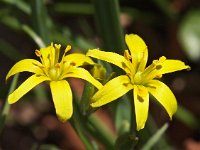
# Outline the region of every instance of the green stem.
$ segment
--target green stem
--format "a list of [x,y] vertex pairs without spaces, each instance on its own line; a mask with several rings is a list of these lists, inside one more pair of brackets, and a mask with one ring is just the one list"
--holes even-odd
[[137,129],[136,121],[135,112],[135,108],[134,103],[132,99],[130,99],[131,107],[131,112],[130,110],[131,115],[130,113],[131,118],[130,121],[131,119],[130,128],[130,133],[135,136],[136,136],[136,127]]
[[88,118],[88,129],[92,135],[103,143],[106,149],[114,149],[114,143],[116,139],[116,138],[111,132],[105,125],[103,122],[93,115]]
[[[98,119],[94,116],[87,117],[89,116],[85,114],[86,112],[82,110],[82,114],[79,106],[83,106],[83,104],[79,105],[78,101],[76,100],[74,100],[74,111],[72,119],[72,124],[76,130],[78,134],[83,142],[88,148],[89,149],[91,145],[91,140],[85,135],[89,134],[91,135],[98,140],[104,145],[106,149],[113,149],[114,147],[114,141],[116,138],[104,124]],[[92,92],[90,88],[92,86],[87,84],[84,91],[82,99],[83,100],[87,99],[85,98],[90,98],[91,96],[90,94],[86,94]],[[90,87],[87,87],[88,86]]]
[[93,150],[93,147],[91,141],[86,134],[86,127],[85,123],[86,121],[82,115],[81,115],[78,104],[77,100],[74,101],[74,107],[73,105],[74,110],[72,118],[70,121],[71,121],[71,123],[79,136],[81,140],[85,146],[86,149],[89,150]]
[[[5,123],[6,119],[7,115],[8,116],[10,108],[10,105],[8,103],[8,96],[7,98],[4,105],[2,113],[0,115],[0,132],[1,132]],[[16,74],[13,79],[9,90],[8,95],[13,92],[16,87],[18,80],[19,74]]]

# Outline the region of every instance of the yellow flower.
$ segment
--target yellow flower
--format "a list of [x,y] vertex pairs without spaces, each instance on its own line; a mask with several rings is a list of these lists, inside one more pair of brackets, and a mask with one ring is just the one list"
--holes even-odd
[[177,60],[167,59],[163,56],[158,59],[160,60],[154,60],[150,66],[146,67],[148,56],[148,51],[147,47],[145,43],[139,36],[134,34],[130,34],[125,36],[125,41],[128,46],[129,50],[124,50],[124,56],[111,52],[107,52],[101,51],[97,49],[89,50],[86,55],[106,61],[115,65],[119,67],[125,71],[126,75],[121,75],[111,80],[107,83],[92,97],[91,104],[92,107],[99,107],[108,103],[120,97],[125,94],[129,91],[133,89],[133,93],[135,109],[136,122],[137,126],[137,130],[144,128],[146,120],[147,120],[149,104],[149,93],[154,96],[157,100],[166,110],[169,115],[170,119],[172,119],[172,115],[176,112],[177,108],[177,104],[176,99],[174,95],[167,85],[160,81],[155,79],[162,77],[163,74],[169,73],[185,69],[189,69],[190,67],[186,65],[181,61]]
[[72,47],[68,45],[65,50],[60,62],[59,63],[59,59],[60,49],[61,45],[51,43],[51,45],[45,48],[41,48],[40,50],[36,50],[35,53],[40,59],[41,62],[33,59],[25,59],[18,62],[11,68],[6,77],[6,80],[13,75],[17,73],[26,71],[34,74],[21,84],[14,92],[9,95],[8,100],[10,104],[14,103],[20,99],[24,95],[34,87],[42,82],[46,81],[49,83],[55,107],[56,113],[59,119],[64,122],[71,117],[73,112],[72,101],[72,92],[69,83],[65,79],[69,77],[80,78],[85,80],[91,83],[98,88],[98,89],[102,87],[102,84],[93,78],[88,71],[80,67],[81,65],[88,64],[94,64],[94,62],[88,57],[82,54],[75,53],[67,55],[66,54]]

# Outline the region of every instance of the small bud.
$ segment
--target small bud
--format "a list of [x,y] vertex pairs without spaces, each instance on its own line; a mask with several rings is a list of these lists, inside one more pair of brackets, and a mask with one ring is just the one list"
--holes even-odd
[[102,66],[103,65],[95,64],[91,71],[92,76],[96,79],[104,81],[106,78],[106,69]]

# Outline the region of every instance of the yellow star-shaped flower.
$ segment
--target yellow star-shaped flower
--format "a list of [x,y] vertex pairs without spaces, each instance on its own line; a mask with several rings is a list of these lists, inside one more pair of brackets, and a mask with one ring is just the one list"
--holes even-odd
[[51,43],[51,45],[45,48],[41,48],[40,50],[36,50],[35,53],[40,59],[41,62],[33,59],[25,59],[18,62],[11,68],[6,77],[6,81],[10,77],[17,73],[26,71],[34,74],[21,84],[14,92],[9,95],[8,100],[10,104],[14,103],[20,99],[24,95],[37,85],[45,81],[49,83],[57,115],[60,120],[64,122],[71,117],[73,112],[72,101],[72,92],[69,83],[65,79],[71,77],[76,78],[80,78],[85,80],[91,83],[98,88],[98,89],[102,87],[102,84],[93,78],[88,71],[80,67],[85,64],[94,64],[94,62],[88,57],[83,54],[77,53],[66,55],[66,54],[71,48],[71,46],[67,46],[62,57],[59,63],[59,59],[60,49],[61,45]]
[[133,89],[133,93],[135,109],[136,122],[137,126],[137,130],[144,128],[147,119],[149,106],[149,93],[154,96],[157,100],[166,110],[170,118],[172,118],[172,115],[176,112],[177,108],[177,104],[176,99],[174,95],[167,85],[160,81],[155,79],[160,77],[164,74],[173,72],[185,69],[189,69],[190,67],[186,65],[181,61],[177,60],[167,59],[163,56],[158,59],[160,60],[154,60],[150,66],[146,67],[148,56],[148,51],[147,47],[145,43],[139,36],[134,34],[130,34],[125,36],[125,41],[128,46],[129,50],[125,50],[124,56],[111,52],[107,52],[101,51],[97,49],[89,50],[86,55],[106,61],[115,65],[119,67],[125,71],[126,75],[121,75],[113,79],[108,82],[92,97],[91,104],[92,107],[99,107],[108,103],[120,97],[125,94],[129,91]]

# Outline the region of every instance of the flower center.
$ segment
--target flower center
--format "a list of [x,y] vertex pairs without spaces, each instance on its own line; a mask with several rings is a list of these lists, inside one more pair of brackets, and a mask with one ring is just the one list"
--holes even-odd
[[137,72],[133,78],[133,83],[136,84],[140,84],[142,80],[141,74],[143,73],[139,71],[140,72]]
[[49,77],[53,80],[58,80],[60,74],[59,71],[60,71],[59,67],[51,67],[48,71],[48,73]]

